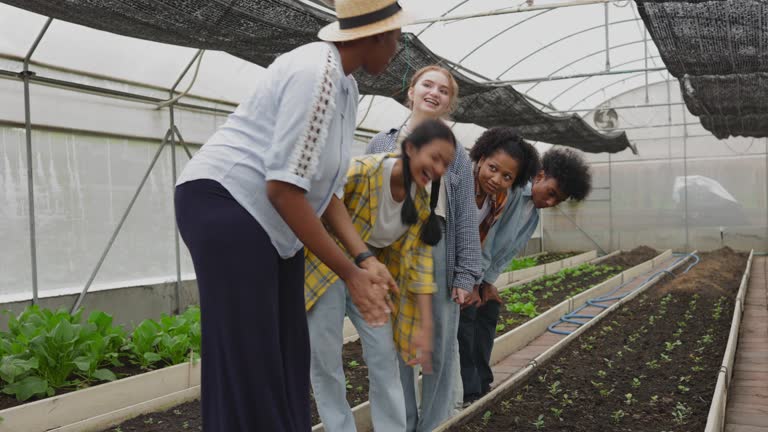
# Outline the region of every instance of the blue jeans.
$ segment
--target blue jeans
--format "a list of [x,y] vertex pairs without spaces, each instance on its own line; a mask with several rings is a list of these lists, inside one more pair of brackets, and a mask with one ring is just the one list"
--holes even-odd
[[433,374],[423,376],[420,404],[417,400],[416,381],[414,369],[408,366],[400,359],[400,375],[405,397],[408,432],[430,432],[449,418],[453,413],[455,401],[455,389],[457,378],[455,362],[457,358],[457,336],[459,316],[459,307],[451,298],[451,288],[448,284],[448,280],[452,280],[452,275],[447,275],[446,262],[446,246],[443,238],[433,249],[434,268],[437,291],[433,296],[432,301],[434,328],[434,337],[432,361]]
[[310,378],[318,411],[326,431],[337,432],[356,432],[354,419],[351,409],[346,399],[346,386],[342,360],[343,332],[343,323],[345,312],[355,326],[362,342],[364,360],[369,370],[369,396],[373,426],[375,431],[404,431],[406,419],[402,388],[399,384],[398,354],[395,349],[391,324],[376,328],[370,327],[364,320],[352,301],[343,282],[339,280],[328,288],[308,313],[311,354],[311,365]]

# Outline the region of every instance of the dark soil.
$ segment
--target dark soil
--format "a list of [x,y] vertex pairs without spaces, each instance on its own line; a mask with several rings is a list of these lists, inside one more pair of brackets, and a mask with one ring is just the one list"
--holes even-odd
[[198,431],[202,431],[202,421],[200,401],[195,400],[177,406],[161,412],[157,412],[137,417],[126,421],[118,425],[107,429],[101,432],[169,432]]
[[[137,366],[128,364],[120,367],[111,367],[108,369],[112,370],[119,379],[147,372],[148,371]],[[0,393],[0,410],[21,405],[46,398],[37,399],[33,398],[25,401],[19,401],[14,397],[10,395]],[[56,395],[61,395],[86,388],[89,386],[81,386],[83,387],[61,388],[56,390]],[[106,382],[100,382],[92,383],[91,386],[107,383]],[[70,379],[76,379],[76,377],[70,377]]]
[[641,263],[649,260],[658,256],[659,252],[652,248],[645,246],[640,246],[628,252],[622,252],[599,263],[612,266],[617,265],[627,268],[630,268]]
[[546,252],[540,255],[536,256],[536,265],[541,265],[559,261],[579,254],[583,252],[572,252]]
[[562,353],[546,363],[528,379],[505,392],[487,405],[487,409],[452,430],[457,431],[533,431],[537,430],[579,432],[608,431],[650,431],[701,432],[704,427],[730,329],[735,297],[746,262],[746,255],[725,248],[701,255],[703,261],[688,272],[660,283],[618,310],[563,349]]
[[[502,297],[509,305],[510,301],[508,295],[515,293],[525,293],[532,289],[536,298],[535,305],[539,315],[570,297],[574,296],[608,279],[621,272],[623,268],[618,266],[610,267],[601,265],[596,266],[600,274],[590,273],[583,273],[579,275],[565,275],[561,281],[546,287],[546,283],[552,283],[553,279],[559,277],[560,273],[543,277],[522,285],[512,287],[500,293]],[[500,316],[497,327],[497,336],[513,330],[522,324],[534,318],[524,314],[510,311],[503,305],[500,309]]]

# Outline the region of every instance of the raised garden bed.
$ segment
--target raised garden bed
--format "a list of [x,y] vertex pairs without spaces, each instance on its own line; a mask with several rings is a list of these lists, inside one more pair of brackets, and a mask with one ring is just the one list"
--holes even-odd
[[505,270],[505,272],[510,272],[540,265],[548,264],[553,262],[560,261],[580,254],[583,252],[577,252],[545,252],[530,256],[516,258],[509,264]]
[[[179,390],[173,390],[164,395],[147,396],[133,390],[128,393],[137,393],[142,397],[141,401],[120,405],[126,408],[112,408],[117,411],[119,419],[125,419],[133,417],[140,413],[153,412],[135,421],[148,427],[161,421],[165,424],[163,430],[172,430],[176,427],[182,430],[185,423],[193,428],[198,414],[187,415],[187,409],[169,410],[168,418],[162,419],[153,413],[160,409],[167,408],[199,397],[199,365],[194,369],[190,364],[185,364],[189,371],[185,374],[187,379],[182,383],[184,387]],[[352,369],[356,369],[358,373],[350,376],[348,392],[351,397],[351,405],[356,405],[358,401],[367,399],[367,372],[358,348],[356,355],[351,347],[346,350],[344,362],[348,373]],[[110,431],[115,430],[116,425],[105,429],[106,425],[115,424],[116,419],[107,414],[99,416],[97,412],[93,418],[78,423],[57,421],[57,425],[68,424],[77,424],[77,426],[66,426],[57,430],[61,432],[72,430],[106,430]],[[370,423],[370,415],[367,402],[354,407],[355,417],[363,420],[359,424]],[[192,410],[199,414],[199,405],[194,402],[188,405]],[[121,380],[107,385],[117,385],[126,380]],[[354,368],[349,367],[350,362],[358,362]],[[161,370],[152,373],[163,374],[167,370]],[[178,386],[180,379],[171,380]],[[130,379],[135,379],[149,374],[144,374]],[[174,425],[167,424],[173,419]],[[4,430],[0,423],[0,431]],[[122,426],[122,430],[130,430]],[[93,389],[97,389],[104,386],[98,386]]]
[[510,331],[570,297],[574,296],[620,273],[625,269],[619,266],[612,266],[584,264],[575,267],[563,270],[552,275],[544,276],[531,282],[510,287],[499,294],[505,302],[500,311],[500,317],[497,326],[497,335],[499,336]]
[[[515,267],[513,262],[508,269],[497,278],[495,285],[501,287],[514,283],[543,275],[555,273],[565,268],[588,262],[597,258],[597,252],[593,250],[588,252],[580,253],[571,252],[563,254],[544,253],[525,258],[525,262],[518,264],[522,268],[514,270],[509,269]],[[559,260],[552,261],[551,258],[558,257],[562,255],[569,255],[569,256]],[[536,263],[531,266],[527,266],[541,256],[543,256],[542,261]]]
[[655,258],[659,254],[656,250],[646,247],[641,247],[634,250],[613,255],[604,260],[600,260],[598,264],[585,264],[562,270],[554,274],[545,276],[525,284],[513,286],[501,292],[501,296],[505,301],[497,327],[497,336],[502,335],[533,318],[570,297],[573,297],[595,285],[609,279],[625,270]]
[[[30,432],[48,430],[106,412],[114,411],[114,406],[124,407],[140,403],[154,396],[162,396],[174,391],[188,389],[189,383],[171,385],[166,388],[148,388],[142,391],[148,377],[157,377],[157,373],[148,371],[157,368],[169,369],[163,376],[173,377],[177,372],[168,365],[184,363],[198,357],[200,343],[199,308],[194,307],[177,316],[163,316],[159,321],[144,320],[131,333],[119,326],[113,326],[111,316],[101,312],[94,312],[84,321],[79,312],[73,315],[64,310],[56,312],[31,306],[18,316],[10,318],[7,332],[0,333],[0,385],[3,393],[0,397],[0,430],[22,430]],[[50,416],[40,416],[39,412],[47,412]],[[156,383],[167,384],[162,378]],[[189,380],[189,373],[183,372],[184,376]],[[195,367],[187,365],[185,371]]]
[[[370,422],[367,399],[368,395],[368,384],[367,369],[362,358],[362,353],[360,343],[355,341],[356,337],[353,331],[345,330],[344,336],[347,341],[343,351],[343,356],[347,381],[347,394],[350,405],[354,407],[355,417],[363,423]],[[162,421],[165,427],[180,427],[186,424],[193,428],[199,417],[199,403],[193,401],[184,405],[184,408],[179,410],[169,409],[161,419],[155,412],[145,414],[119,425],[122,430],[150,431],[155,429],[127,429],[128,427],[133,428],[144,427],[148,428],[157,427],[158,421]],[[313,402],[312,411],[313,422],[320,423],[319,417]],[[596,254],[592,253],[583,254],[579,259],[585,260],[594,258]],[[109,431],[115,430],[118,426],[112,426],[106,429],[91,429]],[[195,414],[188,415],[191,411]],[[557,265],[564,265],[558,262]],[[172,421],[172,425],[167,424]]]
[[642,262],[648,261],[658,255],[658,251],[652,248],[645,246],[640,246],[628,251],[623,251],[617,254],[611,254],[595,261],[597,263],[604,265],[615,266],[617,265],[626,268],[632,267]]
[[747,256],[725,249],[701,256],[703,260],[688,273],[653,286],[633,300],[622,305],[613,313],[591,326],[585,326],[585,332],[543,365],[528,371],[527,377],[511,383],[473,410],[473,415],[453,422],[450,431],[534,431],[539,430],[572,431],[619,430],[652,431],[704,431],[730,328],[734,304]]

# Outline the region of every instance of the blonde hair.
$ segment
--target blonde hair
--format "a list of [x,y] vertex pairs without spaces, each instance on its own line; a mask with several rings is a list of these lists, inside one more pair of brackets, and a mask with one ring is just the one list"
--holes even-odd
[[[421,77],[426,73],[432,71],[440,72],[445,75],[449,82],[450,92],[450,100],[448,110],[445,114],[447,116],[454,112],[458,105],[458,95],[459,89],[458,84],[450,71],[440,66],[434,65],[429,65],[418,70],[412,77],[409,86],[409,90],[415,88],[416,85]],[[409,108],[413,110],[413,102],[409,97]]]

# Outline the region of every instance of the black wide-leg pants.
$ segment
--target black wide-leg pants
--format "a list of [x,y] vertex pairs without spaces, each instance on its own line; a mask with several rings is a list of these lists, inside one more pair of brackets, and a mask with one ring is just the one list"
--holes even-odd
[[290,259],[282,259],[259,223],[217,182],[210,180],[196,180],[177,186],[175,196],[177,222],[181,235],[191,254],[197,278],[200,297],[202,332],[202,401],[203,431],[208,432],[290,432],[311,430],[309,393],[310,350],[303,292],[304,276],[304,256],[302,250]]

